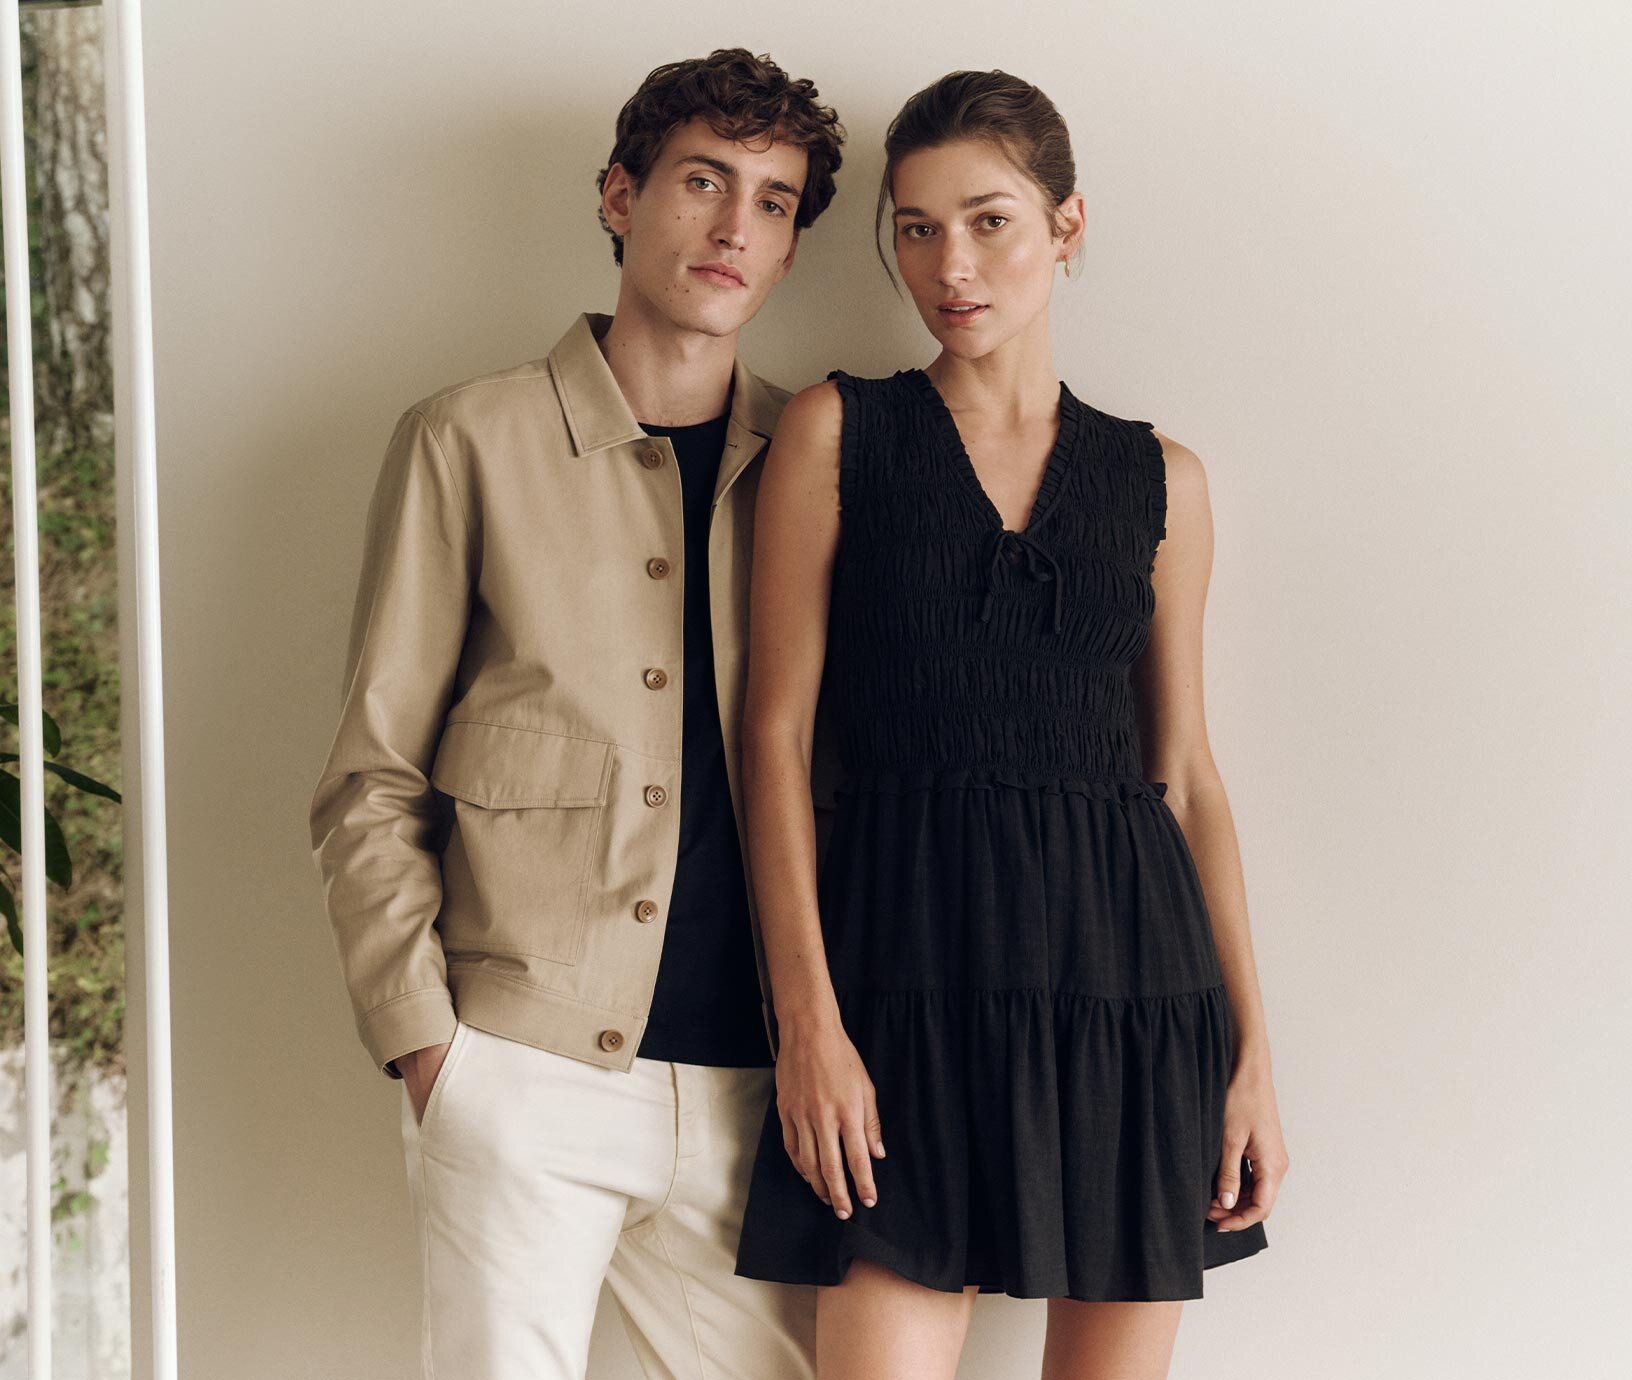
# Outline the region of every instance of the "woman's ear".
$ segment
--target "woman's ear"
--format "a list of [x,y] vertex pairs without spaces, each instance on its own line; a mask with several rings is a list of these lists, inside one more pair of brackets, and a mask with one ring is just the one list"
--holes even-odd
[[1073,191],[1056,208],[1057,223],[1062,233],[1062,259],[1069,265],[1074,257],[1080,252],[1084,242],[1086,218],[1086,208],[1085,199],[1079,191]]

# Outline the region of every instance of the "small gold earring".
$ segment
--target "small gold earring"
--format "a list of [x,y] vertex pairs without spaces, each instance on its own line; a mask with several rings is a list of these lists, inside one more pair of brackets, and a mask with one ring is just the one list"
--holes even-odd
[[1071,272],[1070,261],[1067,259],[1062,261],[1064,268],[1065,277],[1070,278]]

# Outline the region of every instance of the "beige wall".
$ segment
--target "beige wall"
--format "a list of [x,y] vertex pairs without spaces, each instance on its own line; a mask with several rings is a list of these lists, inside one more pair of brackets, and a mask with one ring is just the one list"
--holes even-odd
[[[417,1280],[397,1133],[398,1087],[375,1074],[352,1031],[305,837],[305,804],[331,735],[364,506],[390,425],[403,405],[447,381],[542,354],[578,308],[610,309],[616,278],[592,189],[619,104],[655,63],[740,41],[816,78],[852,131],[839,197],[744,343],[761,371],[794,388],[837,366],[872,373],[928,361],[927,335],[889,291],[869,239],[882,131],[901,99],[947,69],[1000,65],[1042,85],[1070,121],[1092,218],[1086,279],[1056,296],[1057,367],[1082,396],[1186,441],[1208,464],[1218,537],[1207,646],[1210,723],[1240,829],[1293,1173],[1262,1257],[1208,1274],[1207,1299],[1188,1308],[1173,1374],[1214,1379],[1602,1376],[1625,1372],[1626,1345],[1605,1320],[1625,1289],[1628,894],[1627,625],[1629,29],[1619,4],[1414,3],[779,5],[733,24],[676,5],[283,1],[280,5],[147,5],[169,775],[181,1361],[192,1380],[384,1380],[413,1374]],[[1034,1374],[1042,1305],[992,1298],[979,1305],[965,1376]],[[597,1380],[638,1374],[609,1307],[595,1336]]]

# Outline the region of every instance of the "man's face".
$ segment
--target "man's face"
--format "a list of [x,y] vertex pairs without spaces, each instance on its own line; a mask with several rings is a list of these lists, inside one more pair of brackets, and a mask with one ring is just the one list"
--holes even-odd
[[715,336],[731,335],[751,319],[791,266],[798,242],[794,221],[808,168],[805,150],[763,139],[750,146],[720,137],[700,118],[674,129],[664,143],[642,189],[637,194],[622,164],[612,166],[603,189],[603,206],[609,224],[624,239],[623,293],[632,291],[677,327]]

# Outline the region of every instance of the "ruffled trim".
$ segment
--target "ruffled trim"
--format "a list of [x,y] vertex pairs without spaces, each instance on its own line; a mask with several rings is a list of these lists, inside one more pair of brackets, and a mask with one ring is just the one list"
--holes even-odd
[[997,765],[987,766],[930,767],[910,769],[866,768],[851,773],[845,782],[835,790],[839,796],[853,796],[864,793],[898,794],[910,791],[949,789],[1004,789],[1037,790],[1050,794],[1077,794],[1096,799],[1129,800],[1139,798],[1162,799],[1167,791],[1167,782],[1128,778],[1071,776],[1052,772]]
[[1154,552],[1166,535],[1165,521],[1167,505],[1165,456],[1160,439],[1156,436],[1153,424],[1147,421],[1135,421],[1130,423],[1141,443],[1140,450],[1141,467],[1150,481],[1147,518],[1153,534],[1150,565],[1154,565]]
[[827,375],[827,379],[835,382],[843,405],[842,412],[839,467],[840,512],[856,512],[860,497],[861,399],[858,379],[844,371],[835,369]]
[[[1077,452],[1082,431],[1081,405],[1061,379],[1059,398],[1059,420],[1056,440],[1046,463],[1026,526],[1019,532],[1029,536],[1047,516],[1064,487]],[[933,416],[954,468],[996,528],[1010,531],[980,481],[953,417],[936,385],[922,368],[896,372],[895,376],[915,388]]]

